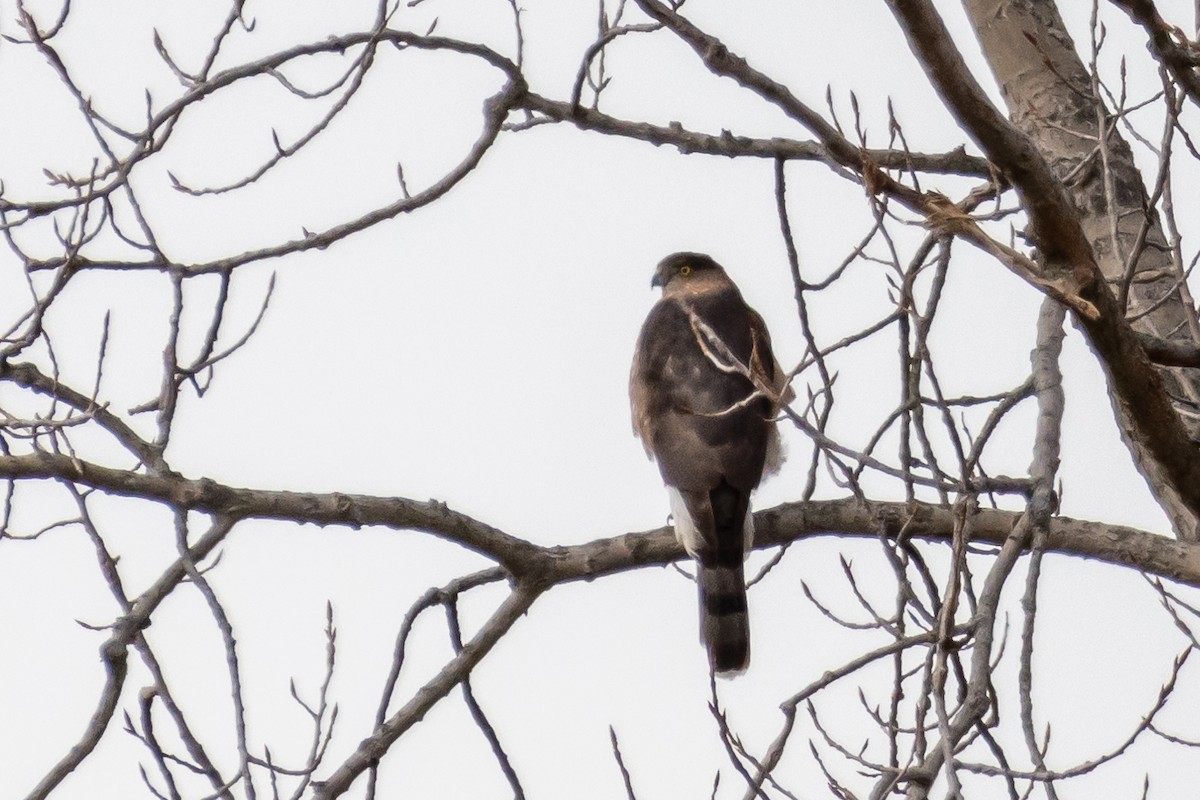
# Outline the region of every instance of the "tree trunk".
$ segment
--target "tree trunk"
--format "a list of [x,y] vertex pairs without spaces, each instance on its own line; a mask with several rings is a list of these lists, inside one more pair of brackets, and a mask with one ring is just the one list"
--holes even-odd
[[[1192,302],[1156,212],[1150,207],[1147,193],[1127,142],[1120,136],[1101,100],[1096,98],[1091,79],[1053,0],[962,0],[1015,125],[1030,137],[1067,188],[1109,287],[1118,297],[1126,277],[1126,262],[1136,249],[1140,231],[1145,224],[1144,245],[1135,257],[1126,310],[1135,329],[1166,340],[1200,342],[1200,332]],[[1126,410],[1115,395],[1112,399],[1123,436],[1139,468],[1182,540],[1197,541],[1198,521],[1160,473],[1160,467],[1128,425]],[[1192,441],[1200,440],[1200,379],[1195,371],[1160,366],[1163,383]],[[1109,129],[1102,149],[1100,133]]]

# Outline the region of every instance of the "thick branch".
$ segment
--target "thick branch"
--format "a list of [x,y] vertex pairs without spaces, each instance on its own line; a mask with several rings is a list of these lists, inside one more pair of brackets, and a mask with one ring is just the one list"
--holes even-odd
[[[510,571],[542,585],[599,577],[637,567],[666,564],[685,556],[670,528],[631,533],[574,546],[542,548],[433,501],[336,493],[306,493],[230,487],[207,479],[186,478],[175,473],[148,475],[107,468],[59,455],[0,456],[0,478],[63,479],[112,493],[162,502],[175,508],[190,509],[241,519],[267,518],[322,525],[379,525],[391,528],[420,530],[469,548],[503,564]],[[820,535],[885,536],[910,535],[934,541],[950,541],[953,531],[952,509],[932,505],[889,502],[863,503],[849,499],[784,504],[755,514],[756,547],[766,547]],[[1189,545],[1157,534],[1116,525],[1057,517],[1051,519],[1046,550],[1139,569],[1182,583],[1200,586],[1200,545]],[[1021,513],[981,508],[972,518],[973,541],[1004,544]]]
[[62,455],[44,453],[0,458],[0,478],[57,478],[97,488],[113,494],[158,501],[176,509],[194,510],[240,518],[268,518],[323,525],[340,524],[355,527],[374,525],[425,530],[498,561],[512,572],[520,574],[538,549],[526,541],[504,533],[440,503],[336,493],[320,494],[248,489],[228,486],[206,479],[189,479],[176,473],[146,474],[110,468]]
[[1137,337],[1151,360],[1159,365],[1187,367],[1200,367],[1200,347],[1188,341],[1164,339],[1150,334],[1138,332]]
[[1193,103],[1200,104],[1200,77],[1197,73],[1197,54],[1188,45],[1187,38],[1179,28],[1166,22],[1159,13],[1152,0],[1111,0],[1113,4],[1122,9],[1145,30],[1149,37],[1149,48],[1182,87]]
[[[770,545],[825,534],[896,537],[902,532],[923,539],[950,542],[953,533],[954,519],[953,509],[918,503],[910,509],[901,503],[882,503],[862,504],[848,499],[786,504],[755,514],[756,546]],[[1152,533],[1122,526],[1060,517],[1051,518],[1046,541],[1046,550],[1146,571],[1183,583],[1200,587],[1200,545],[1185,543]],[[971,526],[972,541],[1002,545],[1023,514],[1019,512],[983,508],[975,513]]]
[[949,108],[990,158],[1008,176],[1028,213],[1035,241],[1047,261],[1066,269],[1079,294],[1099,311],[1095,316],[1078,313],[1076,317],[1108,372],[1111,388],[1121,407],[1123,419],[1130,428],[1129,435],[1154,465],[1139,464],[1144,474],[1160,476],[1171,495],[1177,495],[1185,508],[1172,515],[1178,536],[1191,540],[1196,539],[1196,521],[1200,516],[1200,457],[1163,387],[1161,377],[1150,362],[1107,287],[1080,224],[1079,215],[1063,187],[1031,141],[994,108],[965,65],[939,15],[928,0],[888,0],[912,48]]
[[1030,218],[1032,237],[1047,261],[1070,267],[1080,284],[1103,283],[1074,208],[1065,190],[1029,138],[1019,131],[992,104],[971,74],[934,7],[926,0],[888,0],[904,30],[909,44],[925,69],[927,75],[947,106],[989,157],[1008,177],[1017,191]]

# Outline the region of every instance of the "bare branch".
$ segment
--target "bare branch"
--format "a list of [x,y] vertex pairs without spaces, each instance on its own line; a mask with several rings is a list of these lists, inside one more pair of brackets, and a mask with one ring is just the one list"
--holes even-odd
[[401,735],[422,719],[429,709],[466,678],[474,667],[519,618],[524,615],[540,593],[539,589],[519,583],[480,630],[444,668],[368,738],[325,780],[314,782],[315,797],[324,800],[342,795],[359,775],[384,756]]

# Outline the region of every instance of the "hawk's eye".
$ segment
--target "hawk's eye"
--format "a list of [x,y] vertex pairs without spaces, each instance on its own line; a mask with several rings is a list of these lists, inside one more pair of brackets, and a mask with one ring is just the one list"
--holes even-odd
[[684,277],[686,277],[692,273],[692,267],[687,265],[683,265],[679,270],[679,274]]

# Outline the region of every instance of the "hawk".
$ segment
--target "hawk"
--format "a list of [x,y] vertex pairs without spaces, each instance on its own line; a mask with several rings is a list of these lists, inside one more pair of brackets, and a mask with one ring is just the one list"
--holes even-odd
[[773,417],[786,400],[785,376],[774,358],[767,329],[760,315],[747,305],[724,269],[706,254],[683,252],[668,256],[658,264],[651,284],[663,290],[641,329],[631,369],[630,392],[634,431],[658,466],[667,489],[677,539],[697,563],[701,635],[712,668],[717,674],[743,671],[749,663],[749,632],[743,561],[754,540],[749,497],[764,476],[777,470],[782,455]]

